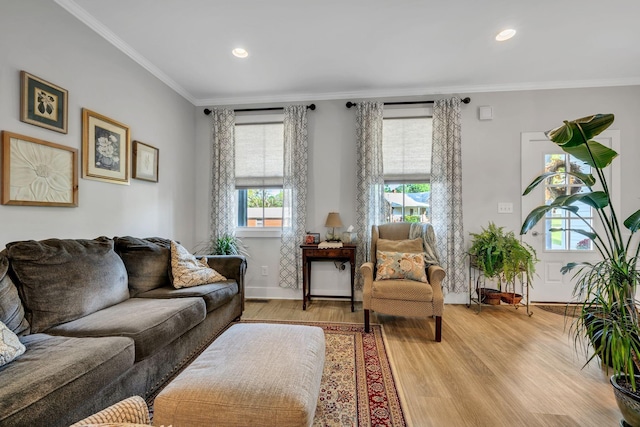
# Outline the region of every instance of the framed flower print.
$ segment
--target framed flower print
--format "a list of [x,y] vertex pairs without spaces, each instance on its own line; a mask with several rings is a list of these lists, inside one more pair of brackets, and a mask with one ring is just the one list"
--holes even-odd
[[20,120],[24,122],[66,134],[68,123],[68,91],[60,87],[48,82],[25,71],[21,71],[21,87]]
[[83,178],[125,185],[130,185],[130,131],[128,126],[83,107],[82,114],[83,118],[82,149],[83,164],[82,173]]

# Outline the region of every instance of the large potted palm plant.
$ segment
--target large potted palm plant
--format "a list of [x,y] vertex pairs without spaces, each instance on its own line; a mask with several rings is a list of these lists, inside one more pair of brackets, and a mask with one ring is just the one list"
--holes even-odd
[[[546,133],[547,137],[565,152],[586,163],[591,169],[591,174],[572,170],[548,172],[536,177],[524,191],[525,195],[554,175],[567,174],[582,181],[587,190],[574,194],[557,196],[551,203],[536,207],[529,214],[522,225],[521,234],[525,234],[530,230],[551,211],[557,209],[564,210],[581,219],[587,227],[570,229],[593,242],[593,246],[600,256],[597,262],[569,263],[561,269],[563,274],[573,272],[575,281],[573,294],[578,307],[571,329],[576,345],[585,344],[587,363],[598,356],[604,366],[613,370],[611,380],[621,412],[627,425],[640,426],[640,397],[637,392],[640,378],[633,374],[639,365],[640,346],[639,307],[635,297],[639,279],[637,264],[640,246],[635,234],[640,226],[640,209],[620,223],[611,200],[610,188],[603,170],[609,166],[618,153],[592,139],[611,125],[614,120],[614,114],[598,114],[570,121],[564,121],[563,125]],[[601,226],[597,227],[579,214],[578,203],[586,204],[592,208]],[[550,229],[550,231],[568,231],[565,229]]]

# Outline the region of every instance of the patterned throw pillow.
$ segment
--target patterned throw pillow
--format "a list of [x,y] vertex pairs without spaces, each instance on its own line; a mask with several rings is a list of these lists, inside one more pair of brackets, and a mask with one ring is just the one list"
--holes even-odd
[[378,251],[376,255],[377,261],[376,280],[393,279],[407,279],[427,283],[427,279],[425,271],[424,253],[409,253]]
[[173,286],[177,289],[185,287],[190,287],[227,280],[226,278],[213,269],[208,266],[206,260],[198,260],[195,256],[191,254],[182,246],[175,241],[171,241],[171,266],[173,281]]
[[25,352],[26,348],[19,340],[16,334],[11,331],[4,323],[0,322],[0,366],[6,365]]

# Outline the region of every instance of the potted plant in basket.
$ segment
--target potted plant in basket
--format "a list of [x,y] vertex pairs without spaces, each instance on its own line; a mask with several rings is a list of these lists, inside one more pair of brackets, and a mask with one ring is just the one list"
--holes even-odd
[[[571,121],[564,121],[563,125],[546,133],[547,137],[567,153],[589,165],[592,173],[585,173],[571,170],[545,173],[535,178],[525,190],[523,195],[530,193],[534,188],[552,176],[559,174],[569,175],[583,182],[588,191],[569,195],[559,195],[550,204],[540,206],[531,211],[522,225],[521,234],[528,232],[554,208],[570,212],[586,224],[586,229],[570,229],[593,242],[593,246],[601,256],[598,262],[569,263],[561,269],[563,274],[574,271],[575,286],[573,292],[578,306],[571,330],[576,345],[582,344],[588,362],[598,356],[604,366],[613,370],[611,380],[619,407],[627,425],[640,426],[640,414],[636,412],[640,404],[640,397],[637,393],[638,376],[634,375],[640,352],[640,332],[638,312],[638,302],[635,298],[639,277],[637,266],[640,244],[634,236],[640,227],[640,209],[635,212],[621,223],[611,202],[610,188],[603,171],[617,155],[615,151],[592,140],[614,122],[614,114],[597,114]],[[602,231],[598,231],[589,221],[581,217],[578,212],[578,203],[586,204],[593,209],[602,226]],[[631,234],[625,238],[622,232],[624,226]],[[552,229],[549,231],[566,231],[566,229]]]
[[[503,227],[499,227],[490,222],[487,228],[482,228],[482,233],[469,233],[473,237],[469,251],[470,262],[481,271],[486,278],[497,280],[499,289],[495,290],[480,288],[476,290],[481,301],[497,305],[501,299],[512,304],[518,304],[523,296],[515,293],[515,280],[519,279],[521,283],[525,280],[529,281],[535,272],[535,265],[538,260],[534,248],[516,238],[513,232],[505,232]],[[510,286],[513,292],[500,292],[507,291]],[[504,282],[505,288],[501,287]]]

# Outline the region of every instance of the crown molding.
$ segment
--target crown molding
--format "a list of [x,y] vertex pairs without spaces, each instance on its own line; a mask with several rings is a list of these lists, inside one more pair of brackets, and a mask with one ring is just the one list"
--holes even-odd
[[76,3],[72,0],[53,0],[59,5],[106,40],[133,60],[177,93],[193,104],[195,105],[197,101],[189,92],[163,72],[133,48],[116,35],[109,29]]
[[256,96],[220,97],[196,100],[196,106],[213,106],[295,102],[306,102],[348,99],[352,100],[374,98],[383,98],[461,94],[492,92],[568,89],[640,85],[640,78],[627,78],[623,79],[612,79],[569,81],[543,82],[531,82],[508,84],[502,84],[482,85],[427,87],[400,89],[369,90],[359,91],[320,93],[305,93]]

